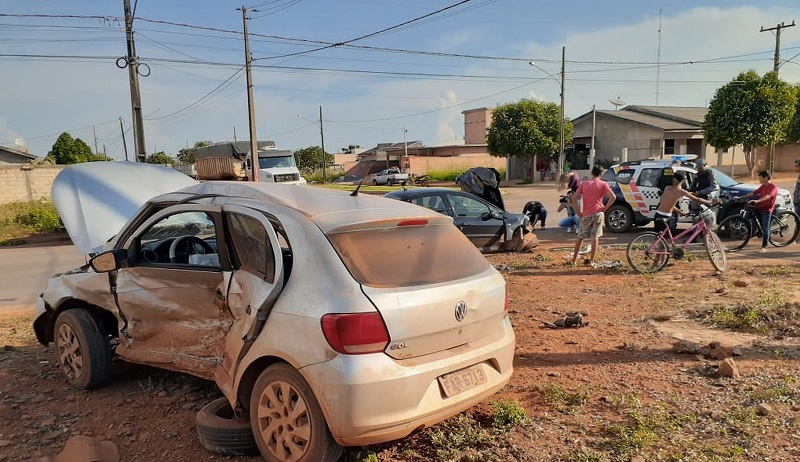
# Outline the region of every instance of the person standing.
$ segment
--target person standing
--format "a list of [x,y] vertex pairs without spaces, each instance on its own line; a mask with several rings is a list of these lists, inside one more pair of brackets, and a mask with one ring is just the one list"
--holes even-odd
[[689,189],[689,192],[698,197],[708,200],[712,193],[719,190],[719,184],[713,171],[708,166],[705,159],[700,158],[696,162],[697,173],[694,178]]
[[602,235],[602,230],[605,212],[611,207],[615,200],[615,196],[608,184],[600,179],[603,169],[599,166],[594,166],[591,172],[592,176],[590,180],[581,182],[572,198],[572,205],[575,212],[580,219],[577,238],[571,263],[573,266],[577,259],[582,243],[584,239],[593,239],[589,258],[584,261],[585,265],[594,267],[594,261],[599,240]]
[[771,220],[771,215],[774,209],[778,192],[778,186],[771,182],[771,175],[766,171],[759,171],[758,178],[761,185],[755,190],[741,196],[734,197],[734,199],[744,199],[750,197],[755,197],[757,198],[748,202],[754,206],[753,207],[762,229],[762,247],[760,252],[766,252],[769,240]]
[[793,196],[794,209],[795,213],[800,214],[800,158],[796,158],[794,162],[795,170],[798,174],[794,189]]

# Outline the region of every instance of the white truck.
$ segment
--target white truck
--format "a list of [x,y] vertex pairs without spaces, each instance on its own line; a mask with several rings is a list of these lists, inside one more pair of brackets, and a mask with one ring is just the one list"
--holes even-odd
[[[195,163],[198,180],[251,180],[252,167],[249,142],[222,142],[195,149]],[[258,151],[259,181],[286,184],[306,184],[306,180],[301,176],[296,164],[293,151],[277,149],[273,141],[259,141],[257,145]]]
[[409,175],[401,172],[397,167],[382,170],[373,178],[372,183],[374,185],[386,185],[391,186],[398,183],[405,186],[409,180]]

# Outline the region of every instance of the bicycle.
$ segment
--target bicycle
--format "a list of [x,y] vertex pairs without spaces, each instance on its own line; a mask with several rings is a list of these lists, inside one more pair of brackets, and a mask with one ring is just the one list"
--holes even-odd
[[[739,212],[728,216],[721,221],[717,229],[717,233],[727,252],[734,252],[744,248],[753,236],[763,236],[764,231],[755,213],[754,208],[750,203],[746,203]],[[800,217],[792,211],[783,210],[778,212],[773,211],[772,214],[768,239],[770,244],[776,247],[784,247],[794,242],[800,232]],[[731,200],[744,203],[746,201],[739,199]]]
[[[642,273],[652,273],[662,270],[667,264],[670,258],[680,259],[684,256],[686,248],[697,236],[702,236],[706,252],[714,268],[721,272],[727,270],[727,259],[725,249],[716,234],[712,229],[715,221],[715,212],[710,208],[702,206],[699,219],[689,228],[673,236],[669,225],[661,232],[648,231],[638,234],[629,244],[626,251],[627,260],[631,267]],[[683,244],[677,245],[678,241],[685,237]],[[657,220],[669,220],[665,218],[657,218]]]

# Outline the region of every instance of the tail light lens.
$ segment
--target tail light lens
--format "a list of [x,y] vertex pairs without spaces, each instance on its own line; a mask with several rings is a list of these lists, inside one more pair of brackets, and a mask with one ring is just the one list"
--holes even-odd
[[388,332],[379,313],[372,312],[370,313],[340,314],[327,314],[322,317],[321,322],[323,333],[328,343],[335,351],[345,354],[366,354],[384,351],[389,341]]

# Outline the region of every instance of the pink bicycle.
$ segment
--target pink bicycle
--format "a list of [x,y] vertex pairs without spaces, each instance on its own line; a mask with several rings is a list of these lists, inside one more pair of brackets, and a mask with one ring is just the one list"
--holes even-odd
[[679,259],[683,257],[686,249],[698,236],[702,236],[706,252],[714,268],[721,272],[727,270],[727,259],[725,249],[716,233],[711,229],[715,223],[715,212],[710,208],[703,206],[699,219],[689,228],[674,236],[668,225],[663,232],[646,231],[639,234],[631,241],[627,248],[626,257],[631,267],[642,273],[651,273],[659,271],[666,266],[670,258]]

